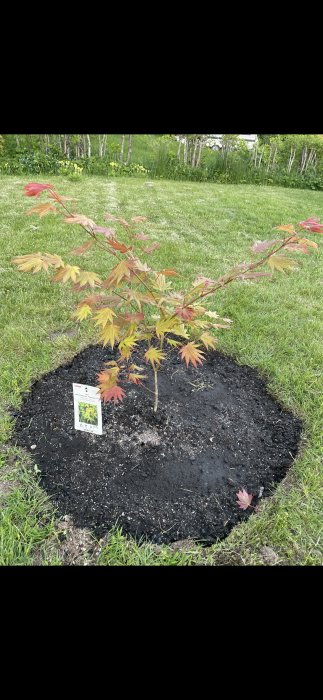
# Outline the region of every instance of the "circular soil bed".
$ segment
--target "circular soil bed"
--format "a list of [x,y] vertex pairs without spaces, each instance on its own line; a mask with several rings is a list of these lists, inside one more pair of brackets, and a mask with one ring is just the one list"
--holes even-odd
[[[247,366],[239,366],[229,357],[216,352],[209,353],[203,367],[186,369],[176,352],[168,359],[159,375],[160,406],[156,416],[153,412],[153,395],[140,386],[126,385],[127,393],[123,403],[102,405],[103,435],[99,436],[74,430],[72,382],[95,385],[97,374],[114,354],[98,346],[91,346],[76,356],[73,361],[48,374],[35,383],[25,398],[20,412],[16,414],[15,443],[30,450],[41,472],[41,485],[52,498],[61,515],[71,515],[76,526],[91,528],[99,537],[116,524],[137,539],[141,537],[156,543],[167,543],[192,537],[207,544],[226,536],[235,524],[248,518],[253,509],[242,511],[236,503],[238,490],[245,489],[254,495],[252,503],[256,507],[259,498],[271,495],[274,485],[284,477],[296,454],[302,423],[278,404],[267,392],[265,384],[256,371]],[[153,380],[149,369],[146,386],[153,388]],[[140,365],[140,357],[133,360]]]

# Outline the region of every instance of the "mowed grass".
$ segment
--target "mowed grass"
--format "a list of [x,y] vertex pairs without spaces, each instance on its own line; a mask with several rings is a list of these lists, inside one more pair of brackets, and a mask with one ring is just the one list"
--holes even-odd
[[[115,530],[98,547],[95,562],[104,565],[178,565],[207,564],[262,565],[267,562],[264,547],[268,548],[272,563],[292,565],[322,565],[322,469],[323,445],[322,355],[323,239],[318,233],[310,235],[321,247],[320,252],[309,255],[290,254],[299,261],[299,270],[288,274],[278,273],[261,281],[233,283],[215,297],[211,308],[234,321],[232,330],[218,332],[218,348],[235,356],[238,362],[256,367],[267,377],[270,389],[281,402],[304,420],[304,431],[301,451],[286,478],[245,524],[236,527],[227,539],[206,550],[196,545],[184,552],[134,542]],[[66,226],[58,216],[27,217],[24,211],[36,201],[23,196],[23,185],[34,178],[46,183],[46,178],[1,177],[0,182],[0,324],[1,330],[0,377],[0,565],[59,564],[63,562],[53,509],[37,483],[37,469],[23,452],[9,445],[12,420],[8,411],[10,406],[19,407],[22,395],[37,378],[66,361],[95,338],[92,326],[86,322],[77,327],[71,317],[75,297],[67,286],[51,284],[45,273],[35,275],[19,273],[11,263],[11,257],[36,251],[58,253],[69,262],[104,275],[112,264],[94,250],[79,259],[69,252],[83,241],[85,235],[78,226]],[[62,194],[77,198],[77,209],[103,226],[105,211],[124,216],[145,215],[150,222],[145,229],[162,247],[150,258],[156,268],[175,267],[183,277],[173,285],[184,285],[200,273],[213,278],[229,269],[233,264],[249,260],[252,242],[273,236],[272,227],[316,215],[323,218],[323,195],[319,192],[263,187],[126,179],[106,180],[99,176],[72,183],[61,177],[50,180]],[[8,480],[13,482],[11,489],[1,487]]]

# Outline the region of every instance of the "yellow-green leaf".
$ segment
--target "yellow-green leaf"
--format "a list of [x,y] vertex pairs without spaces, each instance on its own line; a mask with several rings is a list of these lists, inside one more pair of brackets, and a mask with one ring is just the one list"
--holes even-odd
[[75,283],[78,279],[80,272],[80,268],[77,266],[72,266],[68,264],[63,265],[65,266],[59,268],[56,274],[54,275],[53,280],[55,282],[62,282],[64,283],[70,280]]
[[119,337],[120,332],[120,328],[112,323],[105,326],[101,333],[99,337],[100,342],[105,346],[109,343],[113,350],[115,344]]
[[181,337],[183,337],[187,339],[189,338],[189,334],[188,334],[184,324],[178,324],[172,328],[172,333]]
[[154,289],[156,289],[163,292],[171,286],[171,282],[166,282],[166,278],[165,275],[161,274],[157,274],[155,282],[153,284]]
[[215,349],[215,343],[216,339],[212,336],[206,332],[204,332],[200,337],[199,339],[204,345],[208,350],[210,348]]
[[281,255],[274,255],[267,259],[268,264],[272,270],[276,270],[280,271],[285,272],[285,270],[289,270],[297,268],[297,264],[294,260]]
[[98,311],[95,315],[96,325],[102,325],[103,329],[107,324],[109,322],[113,322],[113,317],[117,316],[116,315],[113,310],[108,307],[106,307]]
[[85,304],[84,304],[73,313],[72,316],[76,318],[76,319],[80,321],[84,320],[89,316],[92,314],[92,310],[90,306]]
[[108,277],[103,286],[111,287],[112,286],[119,285],[122,280],[130,277],[130,269],[129,264],[127,260],[121,260],[111,271]]
[[168,317],[168,318],[158,321],[156,325],[156,334],[159,339],[162,335],[163,335],[168,332],[171,332],[173,328],[177,323],[178,318],[173,318],[173,319]]
[[19,270],[24,272],[28,272],[32,271],[37,272],[42,269],[48,270],[48,264],[42,260],[42,253],[35,253],[22,256],[18,256],[12,259],[12,262],[17,265]]
[[166,341],[170,346],[175,347],[176,347],[181,344],[181,343],[182,342],[178,341],[168,338],[166,338]]
[[124,338],[120,341],[118,349],[119,349],[120,353],[125,359],[129,359],[132,353],[133,349],[137,344],[137,336],[133,335],[129,335]]
[[147,362],[151,362],[152,366],[156,365],[159,367],[162,359],[165,359],[165,354],[159,349],[151,346],[145,354],[146,363]]
[[92,288],[101,284],[101,280],[99,276],[95,273],[93,272],[81,271],[79,277],[77,281],[80,288],[87,286],[89,286]]

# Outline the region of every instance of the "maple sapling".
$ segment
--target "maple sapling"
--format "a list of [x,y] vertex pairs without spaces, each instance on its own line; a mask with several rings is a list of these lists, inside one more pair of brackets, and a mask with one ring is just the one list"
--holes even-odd
[[[30,183],[25,186],[25,195],[36,197],[46,193],[49,200],[28,210],[26,214],[50,215],[62,213],[66,224],[81,226],[89,238],[84,244],[71,251],[73,256],[82,256],[94,246],[114,258],[114,263],[104,280],[96,273],[65,262],[56,254],[39,252],[15,257],[13,261],[20,271],[34,273],[51,268],[55,271],[51,281],[59,283],[71,283],[76,293],[91,292],[78,301],[74,316],[79,323],[89,318],[100,330],[98,340],[104,346],[117,347],[118,353],[116,359],[108,361],[98,377],[101,396],[104,401],[117,403],[123,401],[125,394],[124,386],[128,383],[139,385],[147,378],[144,366],[135,364],[133,354],[141,351],[140,342],[144,344],[143,360],[152,367],[154,378],[154,412],[158,407],[158,372],[169,351],[177,351],[187,367],[191,364],[195,367],[204,363],[205,352],[216,347],[215,330],[230,328],[231,319],[221,317],[207,307],[212,295],[234,280],[255,280],[272,275],[275,270],[285,272],[297,267],[296,261],[285,255],[285,251],[308,253],[318,248],[316,243],[306,237],[291,224],[278,226],[275,230],[284,232],[285,236],[257,242],[251,247],[253,254],[265,254],[259,259],[237,265],[216,280],[199,275],[186,290],[172,290],[172,278],[179,276],[173,268],[153,269],[149,257],[160,247],[140,227],[148,222],[145,216],[133,216],[129,221],[109,213],[104,215],[109,227],[98,225],[85,215],[72,212],[66,203],[70,198],[59,195],[52,184]],[[299,229],[323,234],[323,226],[316,217],[298,223]],[[266,264],[270,271],[257,271]]]

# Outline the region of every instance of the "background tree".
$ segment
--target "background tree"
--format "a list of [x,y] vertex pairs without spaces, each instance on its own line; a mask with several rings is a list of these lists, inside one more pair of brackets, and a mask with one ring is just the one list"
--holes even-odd
[[129,134],[128,139],[128,149],[127,156],[125,164],[127,166],[129,165],[131,161],[132,149],[133,135],[131,134]]

